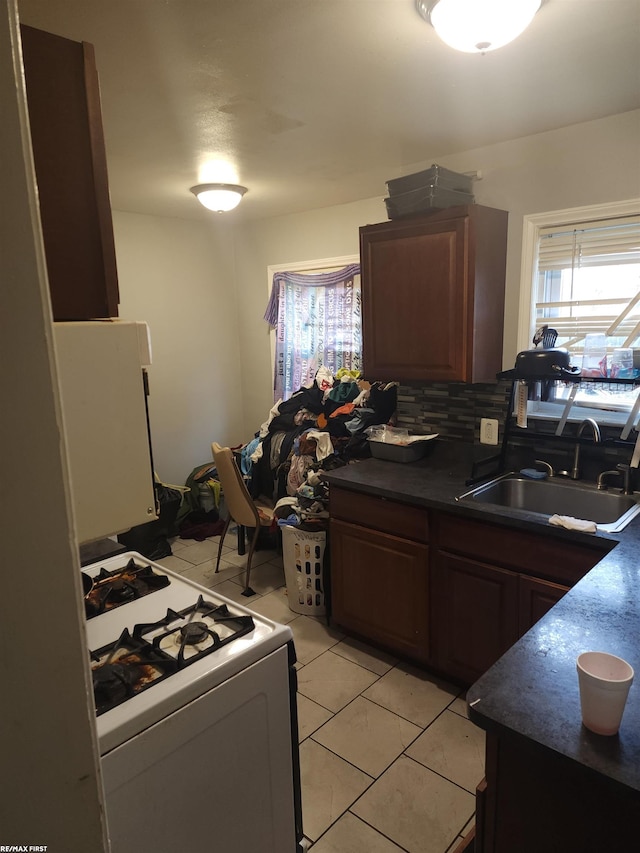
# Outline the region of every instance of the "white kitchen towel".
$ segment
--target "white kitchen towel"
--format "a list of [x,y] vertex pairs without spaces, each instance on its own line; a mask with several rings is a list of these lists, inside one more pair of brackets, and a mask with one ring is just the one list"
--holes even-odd
[[570,516],[558,515],[557,514],[550,517],[549,522],[550,524],[568,529],[582,531],[580,532],[595,533],[597,529],[597,526],[595,522],[586,520],[578,519]]

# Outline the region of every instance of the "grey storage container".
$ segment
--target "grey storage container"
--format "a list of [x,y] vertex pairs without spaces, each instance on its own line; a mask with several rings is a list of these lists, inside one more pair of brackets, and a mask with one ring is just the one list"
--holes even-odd
[[399,194],[428,187],[457,191],[471,194],[473,192],[472,177],[446,169],[433,163],[431,168],[415,173],[390,180],[386,182],[389,195],[393,197]]
[[441,189],[437,187],[427,186],[384,199],[389,219],[394,219],[435,209],[444,209],[456,206],[473,204],[475,200],[473,194],[451,190]]
[[430,442],[426,441],[417,441],[407,445],[402,445],[386,442],[374,441],[370,440],[368,443],[373,457],[395,462],[406,463],[416,461],[424,457],[427,451]]

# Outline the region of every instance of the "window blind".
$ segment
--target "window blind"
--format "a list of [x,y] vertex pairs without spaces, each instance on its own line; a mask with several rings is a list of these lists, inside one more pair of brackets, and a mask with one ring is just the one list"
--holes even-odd
[[535,326],[546,324],[558,331],[557,345],[578,351],[582,349],[585,335],[591,333],[606,333],[608,348],[640,345],[640,215],[540,229],[539,235]]

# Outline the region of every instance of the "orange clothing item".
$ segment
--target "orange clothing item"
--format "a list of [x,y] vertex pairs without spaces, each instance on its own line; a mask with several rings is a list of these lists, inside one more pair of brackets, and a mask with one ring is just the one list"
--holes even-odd
[[346,415],[351,414],[355,407],[354,403],[346,403],[341,406],[333,412],[331,413],[330,417],[333,418],[339,415],[345,414]]

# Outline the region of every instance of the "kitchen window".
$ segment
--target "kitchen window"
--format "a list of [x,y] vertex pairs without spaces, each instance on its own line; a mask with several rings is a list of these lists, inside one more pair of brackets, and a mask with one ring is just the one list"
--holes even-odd
[[[521,296],[519,350],[531,348],[534,331],[545,325],[559,332],[556,344],[571,351],[571,365],[585,367],[590,345],[595,339],[587,335],[600,334],[601,351],[596,362],[609,380],[618,376],[617,362],[624,354],[619,350],[640,348],[640,199],[627,202],[546,213],[525,217],[523,248],[523,286]],[[605,423],[625,423],[639,390],[631,384],[591,381],[581,383],[575,395],[571,416],[580,419],[590,415]],[[557,383],[548,401],[529,400],[529,415],[535,417],[559,417],[572,386]]]
[[319,367],[324,365],[334,375],[342,367],[352,370],[360,370],[362,362],[362,323],[360,271],[357,255],[290,265],[281,268],[269,267],[270,297],[264,319],[274,328],[274,401],[287,398],[301,387],[312,382]]

